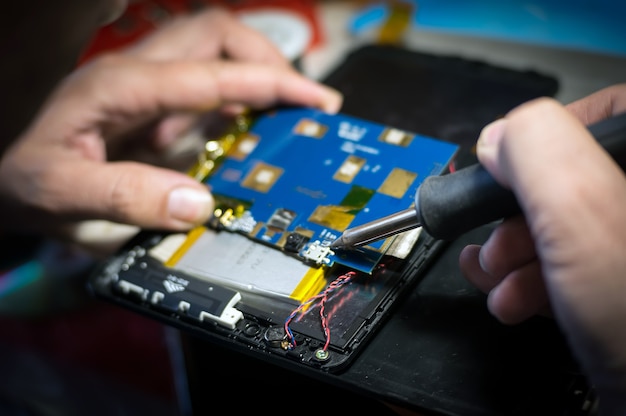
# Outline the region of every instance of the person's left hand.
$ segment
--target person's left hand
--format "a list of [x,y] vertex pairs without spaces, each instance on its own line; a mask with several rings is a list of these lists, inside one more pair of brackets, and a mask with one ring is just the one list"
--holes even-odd
[[339,93],[303,76],[293,69],[266,38],[240,23],[224,11],[213,9],[198,15],[177,19],[139,44],[122,51],[104,54],[81,67],[62,82],[29,128],[7,151],[0,162],[0,228],[51,235],[63,235],[79,221],[97,219],[146,228],[185,230],[206,220],[212,212],[213,201],[208,189],[187,175],[178,171],[127,160],[111,160],[111,152],[115,145],[129,146],[137,141],[145,145],[167,146],[199,115],[229,107],[261,109],[278,104],[290,104],[314,107],[330,112],[337,112],[342,102]]
[[[292,65],[268,39],[239,21],[236,16],[222,8],[214,7],[193,15],[175,17],[160,29],[141,41],[126,48],[125,53],[151,61],[197,60],[204,59],[218,61],[235,61],[243,63],[255,63],[288,67]],[[154,144],[158,148],[166,147],[178,138],[180,134],[198,121],[203,115],[195,111],[173,113],[162,119],[154,132]],[[242,106],[230,104],[220,110],[229,113],[240,111]]]

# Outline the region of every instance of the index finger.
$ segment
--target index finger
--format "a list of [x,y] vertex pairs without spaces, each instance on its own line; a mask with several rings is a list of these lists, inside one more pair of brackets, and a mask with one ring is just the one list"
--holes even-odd
[[[109,55],[98,59],[82,68],[70,78],[57,93],[55,104],[44,116],[48,125],[62,130],[68,126],[56,126],[66,119],[55,115],[72,111],[74,129],[110,126],[114,123],[137,119],[145,120],[176,111],[201,113],[229,104],[238,104],[258,109],[280,104],[299,105],[319,108],[325,112],[338,112],[342,99],[337,91],[310,79],[289,68],[261,64],[207,61],[183,61],[161,62],[148,61],[127,55]],[[89,126],[76,126],[81,123]]]
[[161,61],[175,59],[216,59],[225,56],[234,60],[246,62],[257,62],[288,67],[289,63],[276,46],[266,37],[259,32],[247,26],[234,15],[227,10],[219,7],[212,7],[195,14],[174,17],[172,20],[140,42],[128,48],[127,52],[148,59]]
[[612,116],[626,111],[626,83],[607,87],[592,94],[568,104],[566,108],[585,124],[589,125]]

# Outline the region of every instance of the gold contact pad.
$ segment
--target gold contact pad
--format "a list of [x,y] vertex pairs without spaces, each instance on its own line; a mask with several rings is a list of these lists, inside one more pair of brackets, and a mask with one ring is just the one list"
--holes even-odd
[[248,174],[243,180],[241,185],[246,188],[252,189],[262,193],[266,193],[270,191],[272,187],[280,177],[284,171],[282,168],[259,162]]
[[309,137],[316,138],[321,138],[327,133],[328,127],[317,122],[318,121],[307,119],[303,119],[298,122],[294,128],[295,133]]
[[398,198],[402,198],[410,188],[417,176],[417,174],[400,168],[394,168],[387,177],[383,183],[382,183],[377,192],[386,195]]
[[244,133],[237,141],[234,146],[229,153],[229,157],[236,160],[240,161],[245,160],[248,156],[256,147],[260,139],[257,135],[249,133]]
[[351,183],[361,170],[365,164],[367,160],[353,155],[349,155],[344,161],[334,175],[332,179],[345,183]]
[[388,144],[393,145],[404,147],[408,147],[411,143],[413,139],[414,135],[398,129],[392,128],[386,128],[382,133],[379,139],[380,141]]

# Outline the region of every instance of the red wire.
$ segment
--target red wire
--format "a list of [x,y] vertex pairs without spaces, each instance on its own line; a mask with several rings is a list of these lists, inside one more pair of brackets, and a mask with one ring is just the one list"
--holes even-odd
[[320,298],[320,319],[325,338],[324,351],[328,349],[330,342],[330,329],[328,325],[328,318],[325,313],[325,305],[331,293],[341,286],[349,282],[357,273],[353,271],[349,271],[331,282],[324,291],[308,299],[296,308],[290,315],[285,322],[284,328],[290,343],[291,348],[297,346],[292,332],[289,327],[291,321],[305,306],[309,305]]

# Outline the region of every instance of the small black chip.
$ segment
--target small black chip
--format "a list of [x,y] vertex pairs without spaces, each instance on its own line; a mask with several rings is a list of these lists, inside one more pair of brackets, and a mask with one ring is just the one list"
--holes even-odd
[[310,240],[310,238],[298,233],[294,232],[289,234],[287,238],[284,246],[284,250],[289,252],[298,253],[303,246]]

